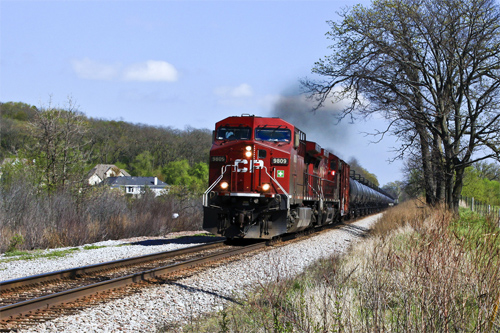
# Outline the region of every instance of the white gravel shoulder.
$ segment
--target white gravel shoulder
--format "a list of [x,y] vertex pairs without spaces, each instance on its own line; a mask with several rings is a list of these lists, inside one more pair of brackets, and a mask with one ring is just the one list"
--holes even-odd
[[[152,238],[144,237],[120,240],[111,240],[69,248],[60,248],[41,251],[35,253],[42,255],[55,251],[61,251],[78,248],[78,250],[70,251],[63,257],[45,257],[29,260],[12,260],[16,257],[6,257],[4,254],[0,255],[0,281],[8,280],[51,272],[78,267],[101,263],[137,256],[195,246],[203,244],[204,243],[191,243],[183,242],[173,238],[168,239],[159,237]],[[89,246],[101,248],[87,249]]]
[[250,257],[199,273],[171,284],[161,285],[149,288],[140,293],[84,310],[76,314],[60,318],[38,325],[25,332],[74,332],[78,331],[93,332],[156,332],[159,326],[166,323],[185,322],[202,314],[221,309],[224,303],[229,301],[234,294],[242,292],[251,285],[274,280],[278,277],[284,277],[298,274],[319,258],[324,258],[336,254],[345,253],[352,243],[361,239],[361,237],[383,214],[377,214],[342,227],[302,241],[260,253]]

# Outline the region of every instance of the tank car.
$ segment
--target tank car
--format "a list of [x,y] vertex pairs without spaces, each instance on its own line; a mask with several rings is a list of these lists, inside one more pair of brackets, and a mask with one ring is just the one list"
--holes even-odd
[[293,125],[279,118],[256,117],[251,114],[226,118],[216,123],[210,155],[209,172],[209,186],[203,197],[204,215],[203,228],[209,232],[231,238],[251,238],[268,239],[287,233],[299,232],[308,228],[333,223],[350,216],[367,212],[372,207],[380,207],[385,204],[380,201],[389,200],[386,196],[357,180],[350,180],[350,169],[349,165],[316,143],[306,139],[306,134]]
[[359,175],[351,171],[349,183],[350,183],[349,210],[349,217],[361,216],[378,211],[391,205],[394,203],[394,199],[390,195]]

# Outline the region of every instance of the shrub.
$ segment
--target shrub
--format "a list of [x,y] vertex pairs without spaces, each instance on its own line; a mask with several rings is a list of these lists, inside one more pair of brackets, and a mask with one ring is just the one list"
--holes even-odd
[[[40,192],[34,187],[19,182],[0,188],[0,251],[4,252],[14,246],[19,249],[51,248],[61,246],[75,246],[110,239],[129,237],[155,235],[164,235],[174,230],[201,230],[201,201],[197,198],[190,198],[183,200],[173,195],[156,197],[149,190],[139,198],[128,198],[120,191],[102,187],[93,187],[83,188],[79,191],[63,190],[50,194]],[[172,217],[174,212],[180,213],[178,220]],[[17,241],[12,246],[11,239],[20,240],[21,236],[24,242]]]

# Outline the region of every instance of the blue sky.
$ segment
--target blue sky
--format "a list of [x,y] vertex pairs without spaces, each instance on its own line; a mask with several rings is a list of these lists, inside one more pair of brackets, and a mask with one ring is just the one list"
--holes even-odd
[[328,54],[330,41],[324,35],[330,28],[325,21],[338,19],[337,13],[343,8],[357,4],[369,5],[369,1],[90,1],[0,1],[0,102],[19,101],[38,106],[47,104],[51,97],[53,104],[64,107],[69,97],[75,100],[80,110],[90,117],[183,129],[187,126],[212,129],[215,122],[228,116],[246,113],[264,116],[283,116],[307,133],[308,138],[333,151],[346,160],[353,156],[367,169],[377,175],[381,184],[401,179],[401,163],[387,163],[393,155],[390,151],[395,144],[391,136],[376,144],[369,144],[372,139],[360,133],[383,129],[383,121],[375,119],[365,122],[335,125],[332,108],[320,111],[315,115],[307,113],[310,105],[299,96],[299,80],[310,76],[314,62]]

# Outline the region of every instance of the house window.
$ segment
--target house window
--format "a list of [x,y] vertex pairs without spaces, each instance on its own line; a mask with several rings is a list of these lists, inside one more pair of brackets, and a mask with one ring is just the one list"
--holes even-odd
[[130,186],[126,188],[126,192],[129,193],[133,193],[134,191],[133,187]]

